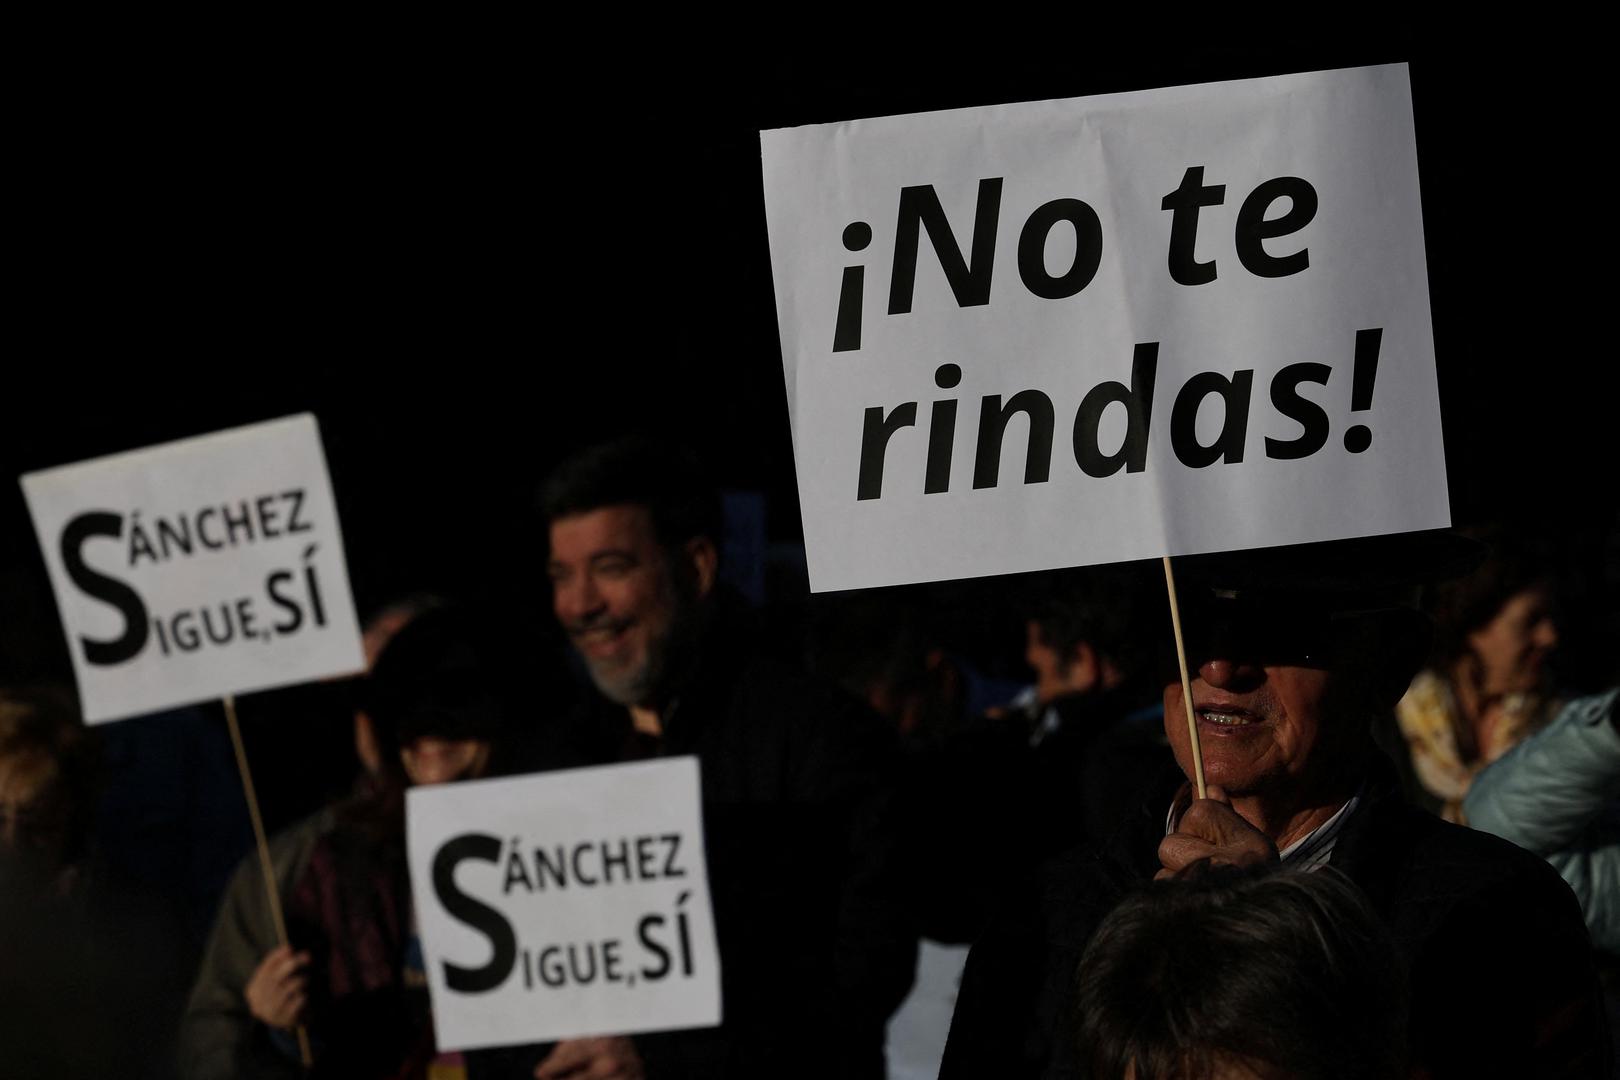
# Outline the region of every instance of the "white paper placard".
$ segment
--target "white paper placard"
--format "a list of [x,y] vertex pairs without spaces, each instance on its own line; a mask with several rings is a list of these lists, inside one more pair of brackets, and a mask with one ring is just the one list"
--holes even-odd
[[438,1047],[442,1051],[718,1025],[721,1019],[720,973],[706,873],[697,758],[686,757],[411,789],[407,801],[408,846],[413,894],[422,939]]
[[856,121],[762,132],[767,218],[811,585],[816,591],[953,578],[1442,527],[1449,524],[1409,83],[1403,64]]
[[363,656],[336,511],[316,421],[306,414],[28,474],[20,479],[61,613],[87,723],[115,720],[199,701],[361,671]]

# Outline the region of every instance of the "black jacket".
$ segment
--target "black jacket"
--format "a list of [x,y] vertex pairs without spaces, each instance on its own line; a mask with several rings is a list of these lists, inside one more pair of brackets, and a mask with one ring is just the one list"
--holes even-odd
[[[854,699],[763,653],[746,610],[723,599],[706,626],[689,677],[680,685],[656,754],[697,756],[700,762],[707,861],[722,970],[722,1027],[635,1037],[650,1079],[819,1076],[882,1078],[886,1020],[911,986],[917,941],[906,906],[894,788],[898,758],[893,732]],[[627,710],[594,695],[584,708],[542,736],[533,750],[532,768],[563,768],[624,760],[639,753]],[[503,1052],[516,1076],[529,1076],[538,1050]],[[505,1075],[484,1066],[478,1076]]]
[[[1022,879],[1051,857],[1078,845],[1106,842],[1143,792],[1176,770],[1157,708],[1142,709],[1142,693],[1126,690],[1060,697],[1036,718],[1015,715],[981,718],[935,743],[911,753],[908,804],[915,866],[912,873],[923,935],[937,941],[971,943],[984,931],[1006,882]],[[1038,730],[1048,710],[1056,715],[1055,730]]]
[[[1401,946],[1410,975],[1412,1060],[1435,1077],[1607,1076],[1608,1046],[1587,937],[1573,894],[1545,863],[1504,841],[1438,820],[1407,806],[1399,797],[1392,772],[1380,757],[1363,802],[1341,832],[1330,861],[1359,886]],[[1077,1027],[1075,988],[1081,955],[1098,923],[1128,890],[1145,887],[1158,867],[1156,853],[1171,795],[1149,801],[1104,850],[1077,849],[1050,861],[971,952],[948,1041],[940,1080],[1082,1076],[1074,1059]]]

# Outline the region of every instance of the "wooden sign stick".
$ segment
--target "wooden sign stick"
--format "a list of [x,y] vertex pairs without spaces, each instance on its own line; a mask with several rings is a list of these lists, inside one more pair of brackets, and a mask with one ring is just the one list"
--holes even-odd
[[[290,946],[282,910],[273,865],[234,704],[234,695],[226,695],[223,700],[227,723],[246,797],[274,928],[279,944],[283,946]],[[307,1033],[303,1025],[299,1024],[294,1028],[302,1064],[307,1069],[313,1067],[313,1056]]]
[[1194,769],[1194,778],[1197,798],[1202,799],[1207,797],[1200,742],[1192,696],[1189,673],[1174,576],[1170,558],[1167,554],[1162,558],[1168,593],[1174,635]]

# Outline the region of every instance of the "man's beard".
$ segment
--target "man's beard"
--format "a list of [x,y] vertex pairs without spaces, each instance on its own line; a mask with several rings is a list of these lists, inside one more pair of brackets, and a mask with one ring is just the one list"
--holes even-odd
[[641,661],[628,667],[596,660],[582,652],[593,682],[604,696],[619,705],[644,707],[663,705],[694,646],[698,627],[696,599],[675,583],[668,622],[650,634]]
[[676,626],[672,623],[648,641],[645,653],[640,663],[633,666],[620,666],[585,657],[586,663],[593,682],[601,693],[610,700],[623,706],[640,706],[650,703],[656,696],[666,677],[672,637]]

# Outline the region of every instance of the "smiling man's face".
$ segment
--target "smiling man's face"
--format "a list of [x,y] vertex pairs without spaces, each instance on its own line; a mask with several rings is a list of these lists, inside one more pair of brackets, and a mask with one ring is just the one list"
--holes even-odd
[[[1291,666],[1263,666],[1220,659],[1203,662],[1192,674],[1191,685],[1206,780],[1225,787],[1234,796],[1303,782],[1333,736],[1328,711],[1332,673],[1320,669]],[[1165,688],[1165,730],[1184,774],[1192,776],[1192,759],[1180,679]]]
[[681,594],[670,558],[656,536],[650,512],[644,506],[619,504],[553,520],[550,529],[551,554],[548,568],[557,618],[587,663],[594,682],[606,697],[625,705],[647,705],[664,675],[671,644],[681,616]]
[[[1300,627],[1299,637],[1291,642],[1275,633],[1288,624],[1284,621],[1261,633],[1229,630],[1200,645],[1190,644],[1190,682],[1206,780],[1226,788],[1231,796],[1312,791],[1324,777],[1340,771],[1362,748],[1375,693],[1354,641]],[[1182,690],[1178,675],[1167,672],[1164,692],[1166,733],[1181,769],[1190,778],[1194,772]]]

